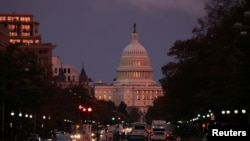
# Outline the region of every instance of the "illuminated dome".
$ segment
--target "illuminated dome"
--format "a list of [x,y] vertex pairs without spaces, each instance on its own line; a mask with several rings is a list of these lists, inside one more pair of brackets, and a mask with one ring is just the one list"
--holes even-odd
[[117,69],[116,81],[115,84],[120,85],[135,85],[133,84],[140,85],[146,85],[155,84],[155,81],[153,81],[152,70],[151,66],[150,65],[150,60],[147,53],[146,49],[139,43],[138,39],[138,35],[136,31],[136,27],[134,24],[134,30],[132,34],[132,39],[131,41],[124,49],[121,56],[119,66]]
[[138,42],[138,34],[136,33],[132,33],[132,39],[131,43],[124,48],[122,55],[122,57],[148,57],[146,49]]

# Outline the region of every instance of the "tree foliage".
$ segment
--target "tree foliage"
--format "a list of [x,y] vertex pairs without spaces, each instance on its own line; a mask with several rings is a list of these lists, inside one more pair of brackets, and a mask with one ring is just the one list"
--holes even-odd
[[116,110],[116,106],[115,106],[114,102],[110,101],[98,100],[93,103],[93,119],[104,125],[109,124],[111,124],[112,120],[112,116],[113,117]]
[[140,110],[136,107],[130,107],[129,112],[129,117],[131,124],[132,122],[136,122],[140,121],[141,114]]
[[12,107],[15,108],[19,107],[19,109],[26,110],[31,111],[29,112],[34,112],[34,107],[39,107],[41,104],[40,98],[42,95],[39,87],[43,87],[43,80],[42,76],[43,74],[43,70],[37,63],[37,59],[36,55],[32,52],[28,50],[20,50],[17,45],[10,45],[5,52],[1,52],[1,73],[0,77],[1,81],[0,87],[2,92],[5,97],[6,102],[12,104],[14,104],[18,107]]
[[165,92],[164,98],[155,102],[154,110],[169,120],[191,117],[195,116],[196,112],[214,108],[219,108],[226,107],[230,108],[237,107],[244,107],[249,108],[249,74],[249,55],[250,35],[241,36],[239,29],[234,29],[234,23],[241,21],[250,26],[250,18],[243,17],[243,12],[250,9],[248,1],[220,0],[211,0],[205,7],[207,15],[198,19],[199,27],[195,27],[193,30],[194,37],[183,41],[177,40],[167,54],[174,57],[176,61],[170,62],[162,67],[162,72],[164,76],[160,81]]

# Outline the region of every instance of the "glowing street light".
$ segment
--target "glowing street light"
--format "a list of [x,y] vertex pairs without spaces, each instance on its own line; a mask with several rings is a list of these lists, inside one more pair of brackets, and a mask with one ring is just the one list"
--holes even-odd
[[13,111],[9,114],[12,116],[16,115],[15,114]]
[[238,114],[238,110],[236,110],[238,109],[234,110],[234,114]]
[[225,114],[225,111],[223,110],[220,112],[223,114]]
[[242,109],[242,114],[246,114],[246,110],[244,109]]
[[[239,29],[250,29],[250,26],[244,25],[242,23],[238,22],[234,24],[234,28]],[[245,11],[244,13],[244,17],[250,18],[250,11]],[[248,34],[248,32],[246,31],[242,31],[241,30],[240,35],[244,36]]]
[[22,117],[22,113],[20,111],[19,116],[20,117]]

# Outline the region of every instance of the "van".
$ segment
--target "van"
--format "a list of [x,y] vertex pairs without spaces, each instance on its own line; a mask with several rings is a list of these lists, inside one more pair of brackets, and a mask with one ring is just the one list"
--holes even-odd
[[133,123],[132,124],[132,128],[131,135],[141,136],[146,137],[147,135],[147,124],[144,122],[135,122]]

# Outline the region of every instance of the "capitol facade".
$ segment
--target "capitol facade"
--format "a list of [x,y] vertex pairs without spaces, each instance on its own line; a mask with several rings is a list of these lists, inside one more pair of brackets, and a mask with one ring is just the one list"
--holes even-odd
[[118,68],[116,70],[116,75],[115,79],[112,84],[97,83],[94,87],[94,94],[96,99],[109,101],[113,101],[117,107],[122,101],[126,104],[128,109],[132,107],[137,107],[143,115],[147,112],[149,106],[153,106],[153,101],[158,97],[163,95],[163,91],[161,85],[158,85],[153,79],[153,70],[150,64],[150,59],[145,48],[141,45],[138,39],[138,34],[136,30],[136,26],[135,24],[133,29],[131,42],[124,48],[121,56]]

